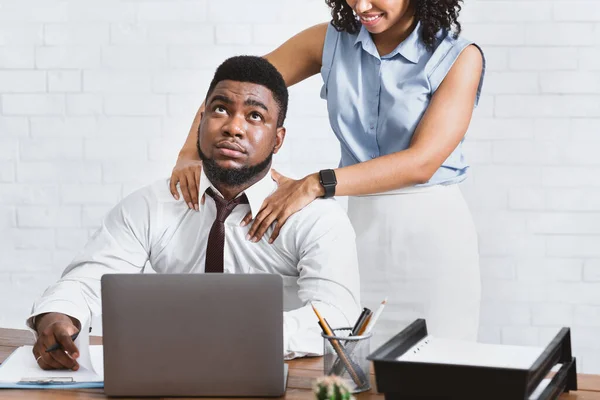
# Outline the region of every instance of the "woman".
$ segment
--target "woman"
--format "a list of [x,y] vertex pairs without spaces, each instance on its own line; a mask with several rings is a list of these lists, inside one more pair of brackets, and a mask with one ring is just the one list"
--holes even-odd
[[[461,0],[325,0],[332,10],[333,22],[312,27],[298,34],[265,57],[281,72],[288,87],[321,71],[324,83],[321,95],[327,102],[331,127],[341,143],[342,154],[339,168],[309,175],[299,180],[293,180],[272,172],[280,187],[265,202],[249,230],[251,241],[258,241],[273,223],[274,227],[268,240],[273,241],[288,217],[319,197],[349,196],[348,213],[356,231],[362,278],[363,302],[374,305],[386,294],[389,298],[387,307],[378,325],[379,341],[396,332],[416,318],[426,318],[430,334],[450,338],[476,340],[479,320],[480,281],[477,237],[471,216],[457,184],[465,179],[468,166],[463,157],[461,145],[481,90],[485,63],[481,50],[471,42],[458,36],[461,28],[457,20]],[[178,199],[176,184],[179,183],[188,206],[197,208],[199,163],[196,151],[197,129],[201,107],[171,176],[171,192]],[[247,216],[243,223],[250,223],[253,216]]]

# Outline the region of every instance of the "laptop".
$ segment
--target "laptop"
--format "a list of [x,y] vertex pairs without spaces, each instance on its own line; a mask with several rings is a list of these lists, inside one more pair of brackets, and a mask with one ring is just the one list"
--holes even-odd
[[101,277],[105,393],[109,396],[187,396],[192,397],[217,396],[250,396],[274,397],[284,395],[287,375],[283,358],[283,292],[282,277],[271,274],[108,274]]

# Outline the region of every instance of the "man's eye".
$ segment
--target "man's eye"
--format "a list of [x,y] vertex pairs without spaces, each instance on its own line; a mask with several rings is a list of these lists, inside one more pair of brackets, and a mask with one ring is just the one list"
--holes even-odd
[[250,118],[255,121],[259,121],[263,119],[261,114],[257,112],[253,112],[250,114]]
[[218,113],[226,113],[226,111],[224,107],[220,106],[216,106],[214,109],[215,112]]

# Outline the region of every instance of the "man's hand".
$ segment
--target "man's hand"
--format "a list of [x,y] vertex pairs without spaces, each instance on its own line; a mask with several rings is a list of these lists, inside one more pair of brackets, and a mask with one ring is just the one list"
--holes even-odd
[[[76,360],[79,356],[78,350],[75,344],[71,338],[72,335],[80,330],[78,321],[64,314],[58,313],[47,313],[37,317],[36,328],[38,334],[38,338],[33,348],[33,354],[39,366],[44,370],[57,369],[64,369],[79,370],[79,365]],[[61,346],[56,351],[46,352],[46,349],[57,343]]]

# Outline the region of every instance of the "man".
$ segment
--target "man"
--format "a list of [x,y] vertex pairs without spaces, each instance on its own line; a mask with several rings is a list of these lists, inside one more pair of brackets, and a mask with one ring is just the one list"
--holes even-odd
[[[84,249],[67,268],[58,282],[50,287],[35,304],[27,323],[38,335],[33,352],[39,366],[45,369],[64,368],[77,369],[78,350],[70,336],[89,323],[92,314],[101,314],[100,279],[104,273],[140,273],[148,260],[157,273],[274,273],[282,276],[284,284],[284,354],[286,358],[322,354],[322,342],[317,321],[309,303],[315,303],[332,326],[350,326],[359,313],[359,281],[354,231],[344,211],[334,200],[318,200],[290,218],[273,244],[264,239],[255,243],[246,238],[249,227],[240,225],[247,212],[257,215],[264,199],[277,187],[270,174],[272,155],[282,147],[285,135],[283,124],[287,108],[288,92],[282,76],[267,60],[258,57],[242,56],[226,60],[217,70],[209,88],[199,130],[198,149],[204,167],[200,177],[199,192],[205,199],[198,212],[189,209],[182,200],[174,200],[169,191],[169,181],[162,180],[131,194],[110,211]],[[46,352],[45,348],[59,342],[65,351]]]

